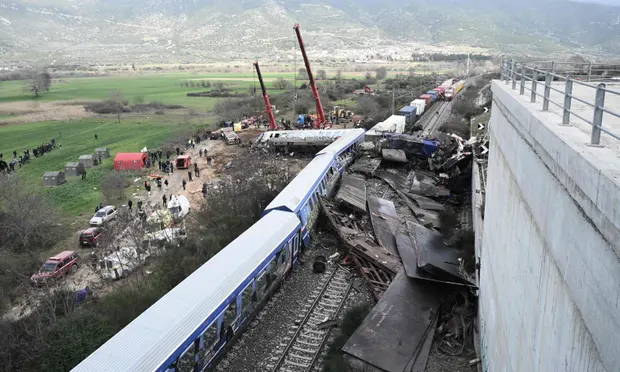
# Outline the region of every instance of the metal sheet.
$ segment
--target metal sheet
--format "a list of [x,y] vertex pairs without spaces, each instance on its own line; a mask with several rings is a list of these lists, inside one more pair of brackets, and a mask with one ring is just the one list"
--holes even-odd
[[416,278],[416,273],[419,268],[417,267],[418,258],[411,239],[408,235],[402,234],[397,234],[396,237],[397,248],[403,265],[406,273],[408,277],[412,278]]
[[445,210],[445,206],[427,197],[411,193],[404,192],[405,195],[415,201],[417,205],[421,208],[426,210],[437,211],[441,211]]
[[421,225],[407,221],[407,228],[411,236],[418,260],[417,266],[436,280],[460,283],[470,286],[475,287],[474,282],[465,276],[465,273],[459,269],[459,253],[444,244],[440,234]]
[[389,372],[402,372],[418,355],[428,337],[428,331],[440,306],[440,300],[446,289],[441,285],[409,279],[401,270],[377,304],[346,343],[342,350],[376,367]]
[[367,198],[371,221],[377,242],[393,255],[398,256],[398,251],[396,247],[395,234],[400,223],[394,204],[390,201],[372,196]]
[[365,179],[358,176],[348,175],[344,175],[342,179],[340,188],[335,198],[338,201],[343,202],[353,207],[362,212],[366,212],[366,188]]
[[374,176],[381,179],[387,183],[396,191],[406,191],[408,188],[407,181],[405,178],[393,173],[386,171],[382,170],[375,172]]
[[439,314],[437,313],[430,325],[426,339],[415,360],[410,363],[405,370],[409,372],[425,372],[427,362],[433,342],[434,337],[437,327],[437,323]]
[[379,168],[381,160],[374,158],[361,158],[354,163],[350,168],[352,172],[360,173],[365,174],[372,176],[376,171]]
[[407,158],[404,151],[403,150],[393,149],[383,149],[382,152],[382,156],[384,160],[401,163],[407,163]]

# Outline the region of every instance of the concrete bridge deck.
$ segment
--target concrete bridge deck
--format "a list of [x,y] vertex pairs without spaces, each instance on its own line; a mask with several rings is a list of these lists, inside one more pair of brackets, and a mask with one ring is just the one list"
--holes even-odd
[[[542,97],[537,97],[537,103],[530,103],[530,94],[519,95],[519,81],[516,91],[502,81],[494,81],[492,114],[490,122],[490,143],[483,228],[484,233],[478,254],[480,258],[480,307],[483,361],[487,371],[620,371],[620,361],[620,265],[620,142],[603,133],[600,140],[603,147],[589,147],[591,126],[575,117],[571,119],[571,126],[561,126],[563,110],[550,103],[548,112],[542,112]],[[589,102],[594,102],[594,90],[576,85],[572,94]],[[572,110],[591,120],[593,108],[573,100]],[[620,134],[620,120],[605,114],[602,126]],[[620,112],[620,98],[608,93],[605,106]],[[552,91],[551,99],[562,104],[563,96]],[[537,92],[543,94],[544,83],[539,83]],[[556,88],[563,90],[563,83],[553,83]]]

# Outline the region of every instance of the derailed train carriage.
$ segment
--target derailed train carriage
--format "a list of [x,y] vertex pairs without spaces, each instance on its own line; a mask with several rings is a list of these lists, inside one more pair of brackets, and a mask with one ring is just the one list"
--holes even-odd
[[303,246],[307,246],[311,229],[318,215],[318,196],[330,194],[344,169],[351,161],[355,150],[364,139],[364,130],[352,129],[321,151],[266,208],[261,219],[144,312],[73,369],[73,371],[159,371],[178,372],[201,371],[209,369],[244,329],[265,303],[297,261]]

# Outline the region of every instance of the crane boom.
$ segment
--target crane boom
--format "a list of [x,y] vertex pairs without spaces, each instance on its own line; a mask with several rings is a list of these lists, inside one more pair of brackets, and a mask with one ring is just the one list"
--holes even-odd
[[307,55],[301,34],[300,33],[299,25],[297,22],[294,27],[306,68],[310,83],[313,95],[315,100],[319,126],[324,126],[327,120],[326,119],[323,107],[320,98],[317,86],[313,76],[310,64]]
[[256,69],[261,88],[266,107],[266,111],[269,117],[270,129],[272,130],[276,130],[278,129],[270,102],[259,67],[258,60],[254,64],[255,69]]

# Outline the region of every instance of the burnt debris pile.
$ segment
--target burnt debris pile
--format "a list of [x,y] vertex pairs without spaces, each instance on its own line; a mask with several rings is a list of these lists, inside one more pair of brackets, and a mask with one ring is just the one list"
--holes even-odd
[[372,367],[387,371],[425,371],[428,358],[466,358],[466,366],[476,364],[472,338],[476,312],[477,272],[471,216],[471,171],[474,152],[487,145],[473,138],[467,141],[458,136],[439,132],[429,139],[406,135],[389,135],[378,141],[364,143],[359,157],[342,178],[339,190],[333,199],[321,199],[321,206],[327,220],[341,241],[343,248],[343,264],[353,266],[365,280],[377,303],[361,325],[353,334],[342,349],[349,364],[358,368]]

